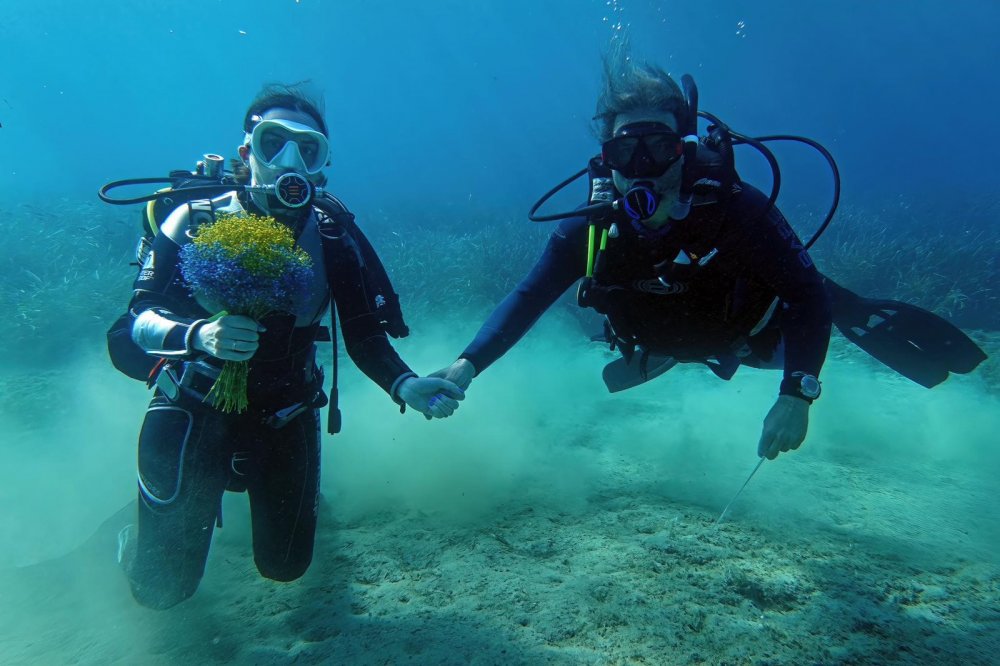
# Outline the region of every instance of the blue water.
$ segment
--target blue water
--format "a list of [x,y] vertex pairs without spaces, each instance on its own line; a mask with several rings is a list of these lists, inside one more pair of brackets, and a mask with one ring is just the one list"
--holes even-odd
[[[334,151],[333,182],[357,206],[397,199],[427,207],[444,202],[527,205],[549,184],[572,171],[596,150],[588,130],[599,79],[599,54],[620,24],[629,27],[637,54],[655,60],[677,75],[689,71],[701,85],[702,105],[746,133],[802,132],[830,146],[840,162],[849,196],[979,196],[996,174],[994,150],[998,144],[995,33],[1000,7],[988,0],[968,0],[947,6],[932,0],[905,2],[816,2],[791,8],[786,2],[503,2],[243,2],[95,3],[44,0],[6,5],[0,29],[0,114],[4,196],[89,195],[105,180],[184,167],[207,150],[229,155],[240,140],[242,112],[263,81],[313,80],[326,97]],[[827,185],[821,163],[810,163],[803,174],[805,194]]]
[[[481,378],[455,418],[432,424],[398,410],[346,361],[342,370],[345,434],[324,441],[324,506],[314,566],[302,581],[285,586],[261,579],[252,565],[245,497],[227,495],[227,527],[217,534],[204,583],[193,599],[162,615],[136,607],[112,558],[119,509],[134,498],[135,441],[148,393],[112,370],[103,354],[103,328],[127,302],[137,211],[100,205],[96,190],[107,181],[190,168],[206,152],[235,155],[246,106],[264,83],[307,81],[324,96],[333,154],[329,188],[359,214],[394,276],[415,335],[397,345],[408,362],[425,374],[450,362],[541,249],[547,228],[531,235],[525,213],[537,198],[599,151],[590,129],[607,44],[628,35],[635,55],[697,79],[702,106],[745,134],[802,133],[828,146],[840,165],[844,214],[816,249],[835,259],[839,229],[877,230],[878,251],[857,258],[877,267],[877,296],[900,296],[974,326],[976,339],[997,351],[997,194],[999,4],[991,0],[650,2],[640,0],[432,1],[236,0],[101,2],[37,0],[0,3],[0,301],[10,312],[0,339],[0,565],[1,663],[614,663],[697,664],[1000,663],[1000,524],[996,517],[1000,372],[994,362],[929,392],[894,376],[839,339],[824,370],[824,396],[813,409],[809,439],[800,451],[763,466],[718,532],[709,526],[752,468],[760,422],[773,400],[776,377],[747,370],[727,385],[687,367],[625,394],[606,395],[599,368],[613,357],[591,346],[569,307],[556,306],[511,353]],[[777,145],[783,178],[780,206],[804,236],[828,206],[832,183],[824,162],[806,148]],[[771,175],[759,155],[739,149],[741,176],[765,189]],[[580,181],[553,206],[576,206],[585,194]],[[912,240],[904,259],[894,249]]]

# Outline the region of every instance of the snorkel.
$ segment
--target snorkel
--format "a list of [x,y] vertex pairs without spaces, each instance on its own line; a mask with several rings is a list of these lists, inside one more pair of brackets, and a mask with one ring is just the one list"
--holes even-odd
[[689,213],[693,197],[697,164],[697,154],[699,142],[697,125],[699,112],[698,105],[698,91],[692,75],[684,74],[681,78],[681,85],[687,113],[683,121],[682,131],[683,137],[683,155],[681,184],[678,198],[674,205],[670,215],[671,219],[684,219]]

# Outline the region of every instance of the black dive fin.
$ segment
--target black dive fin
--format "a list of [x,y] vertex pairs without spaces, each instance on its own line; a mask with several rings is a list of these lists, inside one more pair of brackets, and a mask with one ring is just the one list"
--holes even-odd
[[736,356],[729,353],[724,355],[716,355],[713,361],[707,359],[702,362],[719,378],[726,381],[730,381],[741,365],[741,360]]
[[605,366],[602,375],[609,392],[613,393],[637,386],[657,377],[674,367],[678,363],[675,358],[647,352],[619,358]]
[[975,369],[988,355],[958,328],[938,315],[908,303],[864,298],[826,278],[825,283],[833,305],[833,323],[846,338],[878,360],[902,375],[929,389],[946,380],[950,373],[966,374]]

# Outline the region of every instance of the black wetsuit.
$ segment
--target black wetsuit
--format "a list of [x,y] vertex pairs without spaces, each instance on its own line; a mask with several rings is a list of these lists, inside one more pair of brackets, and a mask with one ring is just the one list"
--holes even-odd
[[[254,560],[262,576],[286,582],[301,576],[310,564],[317,518],[320,471],[320,436],[318,408],[323,402],[321,374],[316,367],[314,342],[331,297],[313,214],[299,237],[300,245],[313,256],[314,288],[309,304],[298,313],[264,317],[259,349],[249,363],[248,410],[241,414],[225,414],[201,401],[211,384],[211,378],[194,371],[221,367],[221,361],[190,350],[193,330],[212,314],[193,296],[180,275],[178,257],[190,211],[173,221],[174,213],[154,241],[151,256],[138,277],[130,309],[136,317],[149,309],[178,324],[163,337],[162,351],[173,377],[181,377],[186,369],[194,380],[172,398],[158,388],[149,406],[139,438],[138,453],[139,490],[138,542],[126,567],[135,598],[146,607],[168,608],[192,595],[202,577],[214,526],[221,521],[220,506],[224,490],[248,491],[252,516]],[[347,273],[342,282],[332,286],[347,351],[359,368],[392,396],[399,382],[413,374],[396,353],[372,313],[374,307],[361,284],[360,274]],[[276,412],[303,403],[307,408],[286,423],[275,421]],[[228,208],[238,210],[234,199]]]
[[[634,344],[684,360],[701,360],[713,356],[729,356],[748,343],[756,360],[766,359],[783,340],[785,377],[780,392],[794,394],[792,374],[797,371],[818,376],[825,358],[831,327],[830,303],[820,275],[800,241],[776,207],[762,217],[767,198],[757,190],[745,185],[726,202],[694,206],[687,217],[657,231],[647,231],[623,217],[616,220],[618,235],[610,240],[588,291],[588,304],[607,316],[620,344]],[[539,261],[513,292],[497,307],[462,354],[480,373],[510,349],[541,315],[571,285],[586,274],[589,221],[582,216],[564,220],[553,233]],[[775,296],[781,300],[769,327],[752,338],[748,335],[763,318]],[[656,265],[665,261],[673,267],[667,278],[669,287],[659,282]],[[682,250],[690,264],[674,263]],[[698,260],[711,255],[704,267],[696,268]]]

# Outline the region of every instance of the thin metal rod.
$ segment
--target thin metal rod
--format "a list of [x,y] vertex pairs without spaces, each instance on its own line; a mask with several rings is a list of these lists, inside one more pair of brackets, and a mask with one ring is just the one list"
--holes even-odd
[[764,456],[761,456],[758,462],[741,487],[726,506],[714,524],[715,528],[719,525],[729,510],[732,505],[740,495],[766,459]]

